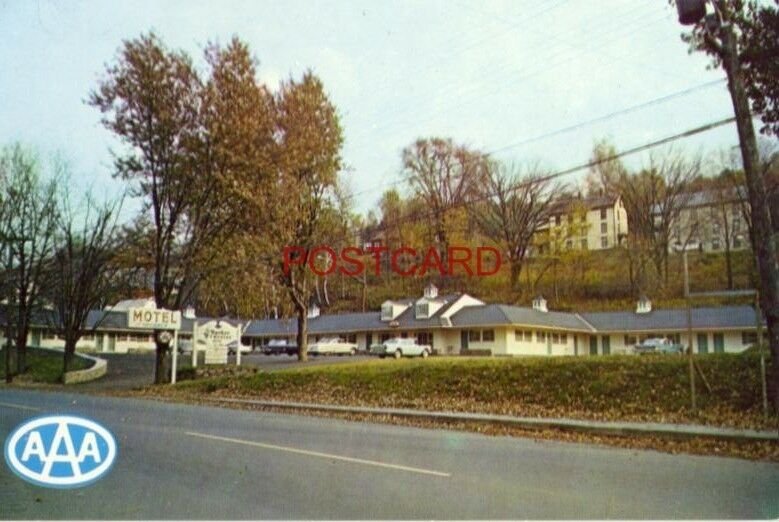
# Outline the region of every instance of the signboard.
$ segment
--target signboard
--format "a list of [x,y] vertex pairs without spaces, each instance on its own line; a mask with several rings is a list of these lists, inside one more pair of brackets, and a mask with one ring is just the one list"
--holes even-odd
[[195,328],[193,347],[197,350],[201,350],[205,351],[205,364],[226,364],[228,360],[228,344],[233,342],[240,343],[240,328],[224,321],[210,321]]
[[128,327],[133,328],[149,330],[180,330],[181,326],[181,312],[162,309],[136,308],[132,308],[128,310]]

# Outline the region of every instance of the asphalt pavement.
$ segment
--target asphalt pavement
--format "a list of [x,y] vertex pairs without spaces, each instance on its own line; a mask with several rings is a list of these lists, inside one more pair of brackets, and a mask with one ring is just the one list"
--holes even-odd
[[[108,361],[107,372],[105,376],[95,381],[74,385],[73,390],[79,392],[89,392],[131,389],[137,388],[152,384],[154,371],[154,353],[112,354],[101,353],[96,355]],[[309,356],[309,360],[305,363],[298,361],[297,357],[293,357],[285,355],[265,355],[257,352],[242,355],[242,365],[255,367],[265,371],[273,371],[304,366],[312,366],[324,364],[345,363],[369,359],[368,355],[346,356]],[[191,355],[178,355],[178,368],[191,365]],[[229,363],[235,363],[235,356],[229,356]]]
[[48,413],[73,413],[94,419],[112,431],[118,442],[118,458],[108,476],[88,487],[75,490],[53,490],[34,486],[19,479],[3,465],[0,471],[0,514],[3,518],[160,519],[562,519],[776,518],[779,514],[779,468],[778,464],[724,458],[669,454],[520,438],[492,437],[471,433],[352,422],[333,419],[84,395],[0,388],[0,435],[4,440],[14,427],[30,417]]

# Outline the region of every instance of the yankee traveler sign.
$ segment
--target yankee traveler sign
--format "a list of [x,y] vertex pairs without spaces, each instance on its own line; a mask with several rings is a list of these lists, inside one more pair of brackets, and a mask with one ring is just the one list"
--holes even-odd
[[128,311],[128,324],[129,328],[134,328],[150,330],[180,330],[181,326],[181,312],[162,309],[133,308]]

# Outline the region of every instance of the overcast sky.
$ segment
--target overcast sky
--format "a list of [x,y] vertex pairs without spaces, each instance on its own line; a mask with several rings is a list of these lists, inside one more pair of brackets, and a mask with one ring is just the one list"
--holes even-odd
[[[154,29],[169,47],[187,50],[201,64],[201,48],[209,41],[227,42],[234,34],[247,41],[258,59],[260,78],[272,87],[289,75],[298,78],[308,67],[320,76],[341,117],[346,140],[343,155],[358,211],[373,209],[382,191],[400,178],[400,150],[418,137],[447,136],[511,162],[537,161],[553,170],[585,163],[596,139],[610,138],[620,151],[733,115],[722,70],[707,70],[708,59],[700,54],[689,55],[673,8],[663,0],[379,1],[218,2],[0,0],[0,144],[18,140],[36,147],[46,156],[61,151],[72,163],[80,189],[92,184],[103,194],[117,193],[121,185],[111,179],[111,134],[99,124],[99,112],[83,103],[108,63],[114,60],[122,41]],[[678,142],[686,151],[709,153],[738,143],[734,125]],[[528,140],[685,90],[692,91],[646,108],[533,141]]]

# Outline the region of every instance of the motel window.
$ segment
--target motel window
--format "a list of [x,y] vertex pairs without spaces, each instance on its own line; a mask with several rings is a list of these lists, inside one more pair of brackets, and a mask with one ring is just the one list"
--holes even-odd
[[629,346],[637,344],[637,340],[635,336],[629,335],[625,335],[624,338],[624,342],[625,346]]
[[607,236],[603,236],[601,239],[601,247],[604,248],[608,248],[608,238]]
[[400,336],[402,338],[408,338],[408,332],[402,332]]
[[537,342],[544,343],[546,342],[546,333],[541,331],[537,331],[536,334],[536,336]]
[[532,332],[527,330],[515,330],[515,339],[516,341],[520,341],[531,342],[532,340]]
[[355,334],[351,334],[346,337],[348,343],[357,343],[357,335]]
[[558,333],[552,333],[551,336],[551,342],[554,344],[559,344],[560,341]]
[[749,345],[756,344],[757,342],[757,333],[755,332],[743,331],[742,334],[742,344],[745,345]]
[[560,336],[560,340],[561,344],[567,344],[567,334],[563,333],[561,333]]
[[607,222],[602,222],[601,225],[601,232],[602,234],[606,234],[608,231],[608,227]]
[[524,332],[520,330],[515,330],[515,341],[522,341],[523,339]]
[[427,317],[429,314],[429,304],[427,303],[421,303],[416,305],[416,315],[419,317]]
[[382,343],[388,340],[393,337],[392,334],[384,333],[383,332],[380,336],[380,342]]
[[602,208],[601,210],[600,208],[600,216],[602,220],[608,219],[607,218],[607,210],[606,208]]
[[480,342],[481,340],[481,332],[478,330],[469,330],[468,333],[468,338],[469,342]]
[[488,342],[492,342],[495,340],[494,331],[495,330],[483,330],[482,335],[482,337],[483,341]]
[[381,318],[384,320],[388,320],[392,319],[393,313],[393,307],[391,304],[387,304],[382,306],[381,311]]

